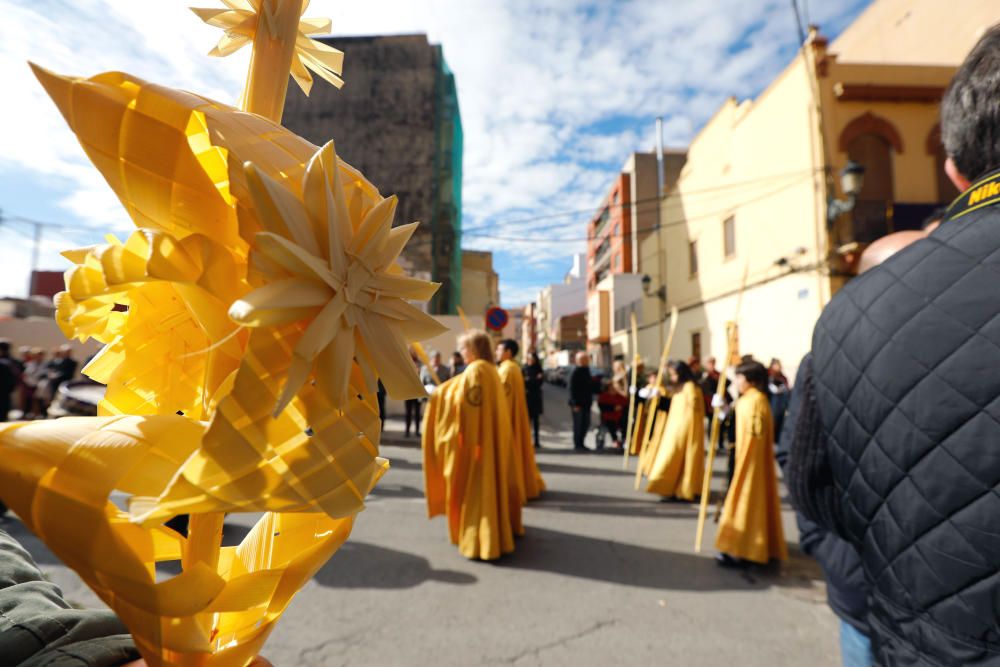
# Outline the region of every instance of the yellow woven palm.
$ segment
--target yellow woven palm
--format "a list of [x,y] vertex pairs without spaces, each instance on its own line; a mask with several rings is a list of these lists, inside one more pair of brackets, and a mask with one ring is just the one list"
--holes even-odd
[[[389,466],[377,453],[381,427],[374,395],[379,378],[396,399],[424,395],[406,349],[408,343],[438,335],[444,328],[409,301],[428,299],[438,286],[404,276],[395,262],[415,226],[392,227],[396,198],[385,198],[353,168],[338,159],[332,143],[318,149],[269,118],[116,72],[85,79],[59,76],[35,66],[37,76],[138,227],[125,239],[67,252],[66,291],[56,297],[56,319],[66,335],[106,344],[84,372],[108,386],[97,416],[0,426],[0,497],[121,616],[150,666],[244,666],[255,656],[290,599],[346,539],[369,491]],[[257,48],[259,21],[269,22],[267,39],[274,44],[300,41],[301,0],[252,0],[250,10],[226,0],[242,12],[238,32],[254,42],[257,79],[264,76]],[[265,513],[239,547],[220,547],[222,520],[226,512]],[[192,515],[187,538],[162,525],[178,513]],[[155,564],[181,560],[182,573],[158,582]]]

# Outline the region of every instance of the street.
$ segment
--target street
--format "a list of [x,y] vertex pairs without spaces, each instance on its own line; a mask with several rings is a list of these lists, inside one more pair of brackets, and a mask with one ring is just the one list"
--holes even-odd
[[[537,456],[549,490],[525,509],[526,532],[513,554],[493,563],[467,561],[448,543],[445,519],[427,520],[422,488],[421,453],[417,438],[403,439],[399,420],[388,421],[382,454],[393,462],[390,471],[375,490],[349,541],[298,595],[266,645],[264,654],[278,666],[389,665],[556,665],[657,664],[798,666],[838,664],[837,621],[825,604],[825,590],[818,567],[798,551],[793,517],[785,501],[784,520],[792,558],[779,570],[741,572],[721,569],[712,561],[715,524],[709,523],[703,554],[693,553],[697,506],[658,502],[655,497],[633,490],[634,469],[624,473],[620,455],[572,453],[565,390],[546,385],[543,449]],[[101,603],[10,515],[0,525],[24,543],[72,603],[91,607]],[[233,544],[244,535],[254,516],[231,516],[224,543]],[[722,488],[723,460],[716,460],[716,488]]]

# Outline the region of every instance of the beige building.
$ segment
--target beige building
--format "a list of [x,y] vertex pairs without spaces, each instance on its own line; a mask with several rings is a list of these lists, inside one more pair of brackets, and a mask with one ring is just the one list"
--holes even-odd
[[482,328],[484,324],[484,319],[487,309],[500,304],[499,286],[498,275],[493,267],[493,253],[488,251],[462,250],[462,272],[461,305],[473,327]]
[[[735,318],[740,293],[738,351],[765,361],[778,356],[791,372],[810,346],[812,329],[824,305],[850,276],[852,260],[866,243],[894,230],[919,228],[927,215],[956,194],[944,175],[938,120],[940,99],[955,70],[984,28],[1000,19],[1000,5],[990,0],[962,0],[954,4],[933,0],[877,0],[832,45],[815,29],[796,58],[755,100],[727,100],[691,142],[681,175],[662,203],[660,235],[649,236],[638,249],[643,256],[662,254],[667,286],[663,307],[677,306],[679,315],[671,358],[725,356],[727,322]],[[669,326],[659,326],[660,300],[655,294],[641,297],[639,352],[648,362],[657,359]],[[853,210],[828,223],[829,198],[844,198],[837,175],[850,158],[866,167],[865,182]],[[628,337],[619,330],[612,337],[624,353],[630,354]]]
[[581,253],[574,256],[574,264],[561,283],[552,284],[540,290],[534,307],[536,348],[544,364],[557,365],[556,356],[562,350],[578,351],[586,347],[586,311],[587,307],[586,254]]

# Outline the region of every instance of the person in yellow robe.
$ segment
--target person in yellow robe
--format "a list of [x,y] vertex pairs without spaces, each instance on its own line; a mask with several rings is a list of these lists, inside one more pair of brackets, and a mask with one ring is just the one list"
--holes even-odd
[[504,388],[493,359],[490,338],[482,331],[470,330],[459,339],[459,349],[467,366],[462,373],[440,385],[430,398],[426,414],[422,441],[426,499],[429,518],[443,514],[447,516],[450,539],[464,557],[491,560],[514,551],[514,536],[523,534],[518,486],[514,477],[511,426]]
[[690,367],[682,361],[674,361],[668,367],[670,383],[674,389],[662,436],[650,456],[649,481],[646,491],[670,499],[677,498],[690,501],[700,494],[704,476],[705,441],[704,398]]
[[[643,457],[644,465],[644,474],[648,473],[650,463],[646,449],[651,447],[651,443],[658,442],[664,430],[669,407],[670,395],[662,378],[658,384],[656,372],[648,374],[646,386],[638,391],[638,396],[643,402],[643,423],[637,434],[637,438],[633,440],[631,453]],[[648,423],[652,418],[653,424]]]
[[735,383],[740,395],[735,408],[736,451],[735,469],[723,509],[716,539],[716,547],[719,551],[718,562],[724,566],[742,565],[744,561],[766,564],[772,559],[787,560],[787,548],[783,533],[774,448],[774,428],[769,402],[765,392],[768,371],[757,361],[748,361],[739,365],[736,370]]
[[497,346],[495,352],[500,378],[504,385],[504,389],[511,415],[513,446],[515,458],[514,468],[519,476],[518,481],[526,500],[537,498],[545,488],[545,484],[537,465],[532,440],[530,420],[527,407],[525,384],[521,368],[514,359],[519,351],[519,344],[511,339],[504,339]]

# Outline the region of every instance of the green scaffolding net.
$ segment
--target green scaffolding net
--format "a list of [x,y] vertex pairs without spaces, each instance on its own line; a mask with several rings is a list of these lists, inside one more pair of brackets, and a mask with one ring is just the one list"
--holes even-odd
[[441,287],[431,304],[431,312],[442,314],[454,314],[461,301],[462,161],[463,153],[463,133],[456,86],[454,75],[446,63],[440,45],[437,49],[438,70],[436,84],[436,100],[435,133],[436,137],[435,168],[435,193],[432,225],[434,254],[432,279],[441,283]]

